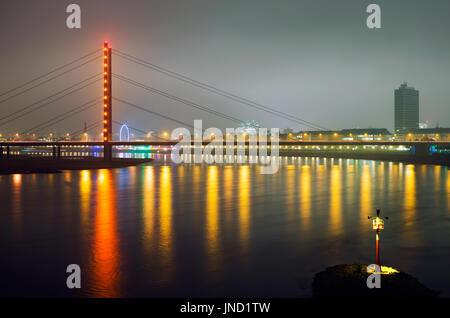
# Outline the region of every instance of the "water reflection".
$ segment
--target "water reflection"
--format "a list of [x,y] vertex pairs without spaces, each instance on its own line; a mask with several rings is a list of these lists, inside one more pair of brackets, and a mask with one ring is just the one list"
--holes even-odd
[[82,170],[80,173],[81,175],[79,187],[80,187],[80,192],[81,214],[81,222],[83,226],[83,229],[86,229],[88,224],[89,218],[91,198],[91,170]]
[[446,179],[446,188],[447,196],[446,194],[447,202],[447,208],[449,211],[450,213],[450,170],[447,170]]
[[172,260],[172,243],[173,239],[172,234],[172,181],[171,172],[172,168],[168,166],[161,166],[160,177],[159,215],[160,237],[160,256],[161,258],[160,262],[162,266],[167,268],[166,269],[164,276],[160,278],[166,280],[171,280],[170,264]]
[[404,175],[404,208],[403,206],[405,226],[409,230],[404,232],[403,240],[405,245],[415,245],[419,242],[419,238],[416,232],[417,230],[416,199],[416,170],[414,165],[406,165]]
[[231,220],[234,199],[233,201],[233,193],[234,185],[233,176],[234,170],[232,166],[225,166],[224,169],[224,175],[222,188],[224,192],[223,205],[224,203],[224,216],[227,222],[228,226]]
[[341,168],[334,164],[331,168],[331,173],[330,192],[331,194],[329,210],[330,212],[330,230],[333,235],[336,235],[341,233],[343,227],[342,220],[342,189]]
[[303,165],[301,167],[300,178],[301,176],[300,189],[301,225],[303,229],[306,229],[310,221],[311,207],[311,168],[307,165]]
[[20,174],[14,174],[13,177],[12,200],[12,212],[13,226],[15,234],[15,235],[19,235],[20,234],[21,224],[21,217],[22,213],[21,206],[22,190],[21,192],[22,182],[22,175]]
[[96,200],[97,204],[94,228],[92,264],[93,285],[94,297],[120,297],[119,283],[120,275],[118,260],[119,256],[117,230],[117,223],[115,204],[115,194],[111,170],[100,170],[98,173],[98,187]]
[[407,165],[405,168],[405,188],[404,205],[407,219],[411,220],[410,217],[414,215],[416,204],[416,180],[415,165]]
[[249,232],[250,210],[250,193],[249,166],[240,166],[239,171],[239,227],[240,231],[241,245],[245,248],[247,248],[249,237]]
[[144,236],[143,241],[147,251],[149,253],[153,247],[151,243],[152,241],[154,225],[154,197],[155,193],[154,184],[154,166],[146,166],[144,169],[142,193],[143,218]]
[[206,240],[209,266],[208,267],[212,270],[217,270],[218,265],[220,264],[220,260],[218,258],[219,216],[218,195],[219,197],[218,188],[218,170],[217,166],[209,166],[207,174],[207,187],[206,210],[206,230],[207,242]]
[[372,178],[369,165],[363,164],[361,173],[360,190],[360,224],[359,229],[366,228],[367,221],[367,216],[371,215],[373,214],[372,197],[371,192],[372,194]]
[[[275,175],[260,175],[258,167],[251,165],[169,165],[163,161],[129,169],[95,170],[48,175],[44,174],[1,176],[0,195],[8,211],[0,214],[0,221],[3,249],[9,249],[10,262],[21,263],[36,247],[35,241],[46,252],[45,263],[60,265],[62,255],[72,260],[72,251],[80,251],[79,264],[87,264],[85,286],[81,292],[88,296],[188,296],[192,294],[203,296],[297,296],[298,289],[294,279],[298,277],[305,282],[305,289],[310,289],[311,272],[342,261],[373,261],[374,238],[367,217],[378,207],[390,217],[383,232],[383,260],[406,270],[413,269],[425,284],[436,266],[450,266],[450,260],[442,256],[450,247],[450,224],[444,220],[450,213],[450,173],[447,169],[391,163],[382,164],[369,161],[307,158],[289,158]],[[438,288],[450,292],[450,278],[443,274],[436,282]],[[80,212],[75,222],[63,227],[73,219],[74,211]],[[45,200],[62,194],[66,197],[60,200]],[[80,182],[72,188],[64,182]],[[420,271],[417,264],[427,269]],[[36,208],[36,201],[43,206]]]

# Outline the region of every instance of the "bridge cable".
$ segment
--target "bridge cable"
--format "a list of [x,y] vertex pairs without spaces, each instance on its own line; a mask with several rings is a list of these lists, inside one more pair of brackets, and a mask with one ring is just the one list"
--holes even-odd
[[33,89],[51,81],[68,73],[75,70],[80,68],[89,63],[96,60],[102,56],[98,56],[78,66],[72,68],[66,71],[48,79],[38,84],[24,90],[20,92],[6,98],[0,101],[0,104],[11,99],[27,92]]
[[16,90],[26,86],[49,75],[68,66],[80,61],[100,51],[100,48],[96,50],[83,56],[68,63],[58,67],[48,72],[33,79],[29,81],[0,94],[0,98]]
[[24,107],[4,117],[0,118],[0,121],[4,120],[13,116],[21,112],[26,110],[32,108],[32,109],[24,113],[18,115],[2,123],[0,123],[0,127],[10,123],[31,113],[39,109],[41,109],[67,96],[83,89],[93,84],[98,82],[97,78],[93,81],[68,93],[58,97],[48,102],[38,106],[34,108],[32,107],[42,102],[62,93],[63,92],[68,90],[94,78],[99,76],[99,74],[94,76],[77,83],[56,93],[49,96],[39,101]]
[[101,124],[103,124],[103,120],[98,120],[86,126],[85,128],[74,131],[69,134],[72,136],[76,136],[81,133],[83,133],[86,129],[86,132],[91,130],[95,128]]
[[145,108],[134,104],[123,100],[118,98],[113,97],[113,100],[115,100],[119,102],[135,108],[158,116],[165,119],[193,128],[195,127],[189,124],[170,117],[147,109]]
[[135,81],[118,74],[113,74],[113,76],[121,80],[135,86],[165,97],[191,107],[199,109],[222,118],[227,119],[234,122],[239,124],[243,124],[243,121],[236,118],[214,110],[208,107],[200,105],[195,103],[168,93]]
[[[40,124],[26,130],[22,132],[22,135],[28,133],[32,131],[39,131],[49,126],[57,123],[80,112],[88,109],[94,106],[97,102],[101,100],[101,97],[99,97],[81,105],[74,107],[68,111],[53,117],[50,119]],[[64,117],[63,119],[59,120],[58,119],[62,118],[60,117]],[[78,110],[80,110],[78,112],[74,112]],[[72,114],[69,113],[74,113]]]
[[208,84],[206,84],[191,78],[176,72],[174,72],[151,63],[115,49],[114,54],[122,58],[166,75],[187,83],[191,85],[208,91],[240,103],[248,106],[268,113],[300,124],[307,127],[320,130],[329,130],[328,128],[311,122],[292,115],[261,104],[218,88]]

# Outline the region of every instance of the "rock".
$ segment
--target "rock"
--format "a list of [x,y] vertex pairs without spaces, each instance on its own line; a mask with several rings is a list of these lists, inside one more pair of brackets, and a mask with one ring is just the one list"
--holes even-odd
[[325,271],[320,272],[315,275],[312,286],[312,293],[314,298],[437,298],[439,293],[424,286],[414,277],[406,273],[401,272],[387,275],[381,275],[381,288],[376,288],[372,289],[368,288],[366,282],[369,275],[367,272],[367,265],[353,264],[343,264],[327,268]]

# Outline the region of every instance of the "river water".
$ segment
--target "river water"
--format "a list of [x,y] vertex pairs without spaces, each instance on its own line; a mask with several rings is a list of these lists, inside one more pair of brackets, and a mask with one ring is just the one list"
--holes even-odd
[[[173,165],[168,157],[160,156],[156,162],[146,165],[121,169],[72,171],[50,174],[0,175],[0,283],[2,296],[173,297],[255,296],[262,297],[308,297],[311,293],[311,282],[315,273],[335,264],[358,262],[375,263],[375,237],[368,215],[374,215],[377,208],[389,217],[381,234],[381,262],[412,274],[428,287],[442,291],[442,296],[450,296],[450,174],[447,167],[345,159],[305,158],[282,158],[279,172],[273,175],[262,175],[258,165]],[[66,288],[66,266],[77,263],[81,268],[82,288],[78,290]]]

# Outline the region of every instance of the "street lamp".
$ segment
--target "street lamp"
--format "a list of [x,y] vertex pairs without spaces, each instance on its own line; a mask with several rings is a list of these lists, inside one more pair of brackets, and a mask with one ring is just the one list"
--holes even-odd
[[[377,216],[368,216],[368,219],[373,219],[372,224],[373,230],[376,230],[376,263],[381,269],[380,258],[380,248],[379,237],[380,231],[384,229],[384,222],[383,218],[380,217],[380,210],[378,209],[376,210]],[[388,220],[388,217],[385,217],[386,220]]]

